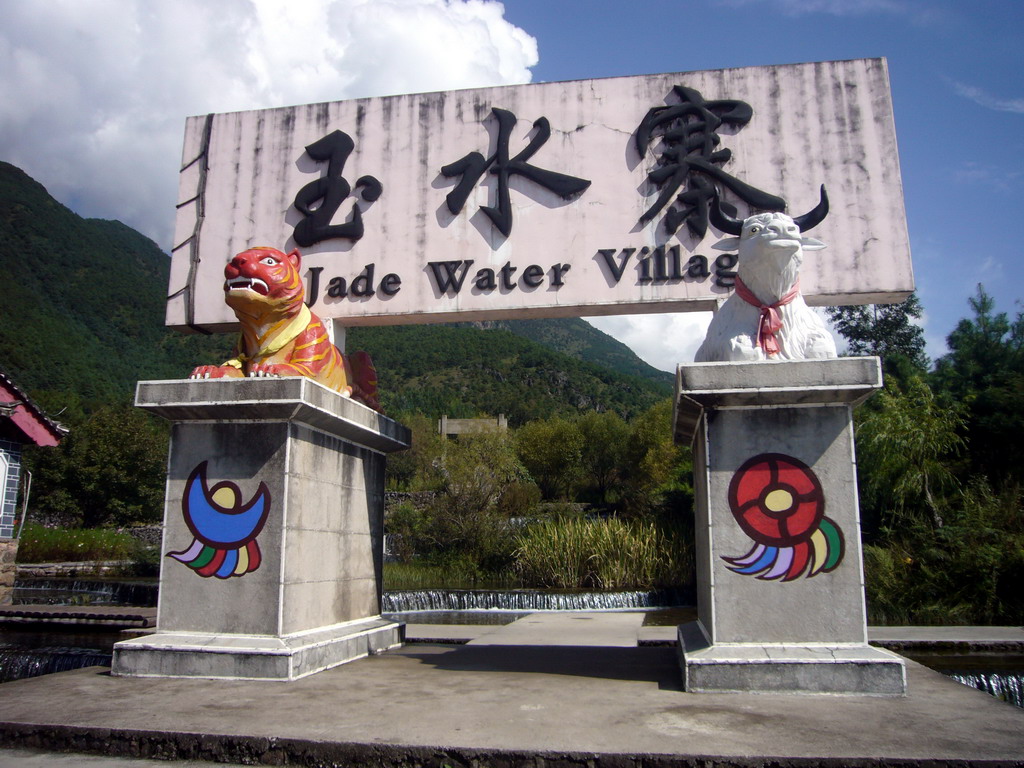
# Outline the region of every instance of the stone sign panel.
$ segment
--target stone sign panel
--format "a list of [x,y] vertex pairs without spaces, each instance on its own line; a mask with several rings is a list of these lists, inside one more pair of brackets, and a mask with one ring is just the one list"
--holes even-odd
[[230,257],[254,245],[299,250],[307,303],[320,315],[352,326],[493,318],[618,314],[710,309],[732,289],[736,254],[711,249],[723,235],[709,221],[708,210],[715,197],[741,217],[753,211],[785,209],[797,216],[818,206],[824,185],[832,212],[813,232],[830,247],[807,258],[802,274],[803,295],[812,305],[899,301],[914,290],[886,62],[873,59],[539,84],[374,98],[189,118],[186,127],[167,317],[168,325],[227,331],[237,322],[222,298],[223,270]]

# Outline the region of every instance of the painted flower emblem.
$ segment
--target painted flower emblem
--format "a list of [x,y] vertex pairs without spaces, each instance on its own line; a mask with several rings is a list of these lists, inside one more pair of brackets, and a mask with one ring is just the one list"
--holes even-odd
[[756,575],[758,579],[792,581],[805,572],[808,577],[834,570],[842,560],[844,548],[842,532],[835,522],[825,516],[825,495],[819,479],[808,466],[796,458],[782,454],[772,453],[757,455],[745,462],[734,474],[728,489],[728,504],[739,526],[756,544],[746,555],[738,558],[723,557],[732,571],[746,575]]

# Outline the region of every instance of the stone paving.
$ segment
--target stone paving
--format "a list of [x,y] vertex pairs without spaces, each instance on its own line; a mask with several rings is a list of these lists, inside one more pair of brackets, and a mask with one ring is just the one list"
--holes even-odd
[[683,690],[674,647],[638,647],[643,613],[536,613],[505,627],[473,627],[472,641],[462,645],[414,644],[290,683],[199,680],[113,678],[105,669],[93,668],[4,684],[0,701],[0,746],[184,760],[296,765],[417,766],[622,766],[905,765],[1024,765],[1024,712],[912,662],[908,664],[909,695],[897,698],[820,695],[687,694]]

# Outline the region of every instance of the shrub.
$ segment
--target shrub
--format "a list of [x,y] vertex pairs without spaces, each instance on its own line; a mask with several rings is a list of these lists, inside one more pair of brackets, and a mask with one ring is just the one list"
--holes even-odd
[[521,518],[534,513],[541,499],[541,492],[537,485],[533,482],[518,480],[509,484],[497,501],[496,508],[506,518]]
[[134,544],[131,556],[132,563],[123,569],[122,575],[138,577],[152,577],[159,576],[162,559],[160,546],[147,545],[137,540],[133,540]]
[[424,549],[428,525],[428,521],[425,513],[410,502],[403,502],[395,506],[385,521],[385,529],[390,538],[390,551],[401,563],[410,563],[418,552]]
[[410,563],[384,563],[384,588],[390,591],[401,590],[452,589],[512,589],[522,586],[515,574],[508,571],[496,574],[482,574],[471,563],[468,570],[460,569],[459,563],[433,564],[421,561]]

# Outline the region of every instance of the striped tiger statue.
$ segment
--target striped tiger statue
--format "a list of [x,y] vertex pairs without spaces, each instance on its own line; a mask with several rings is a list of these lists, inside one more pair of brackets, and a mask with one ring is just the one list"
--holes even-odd
[[301,256],[297,249],[286,254],[272,247],[253,247],[236,255],[225,268],[224,298],[242,325],[234,357],[220,365],[204,365],[195,368],[189,378],[196,379],[234,377],[305,376],[379,411],[376,375],[372,362],[366,352],[357,352],[348,359],[330,342],[324,323],[304,304],[304,286],[299,273]]

